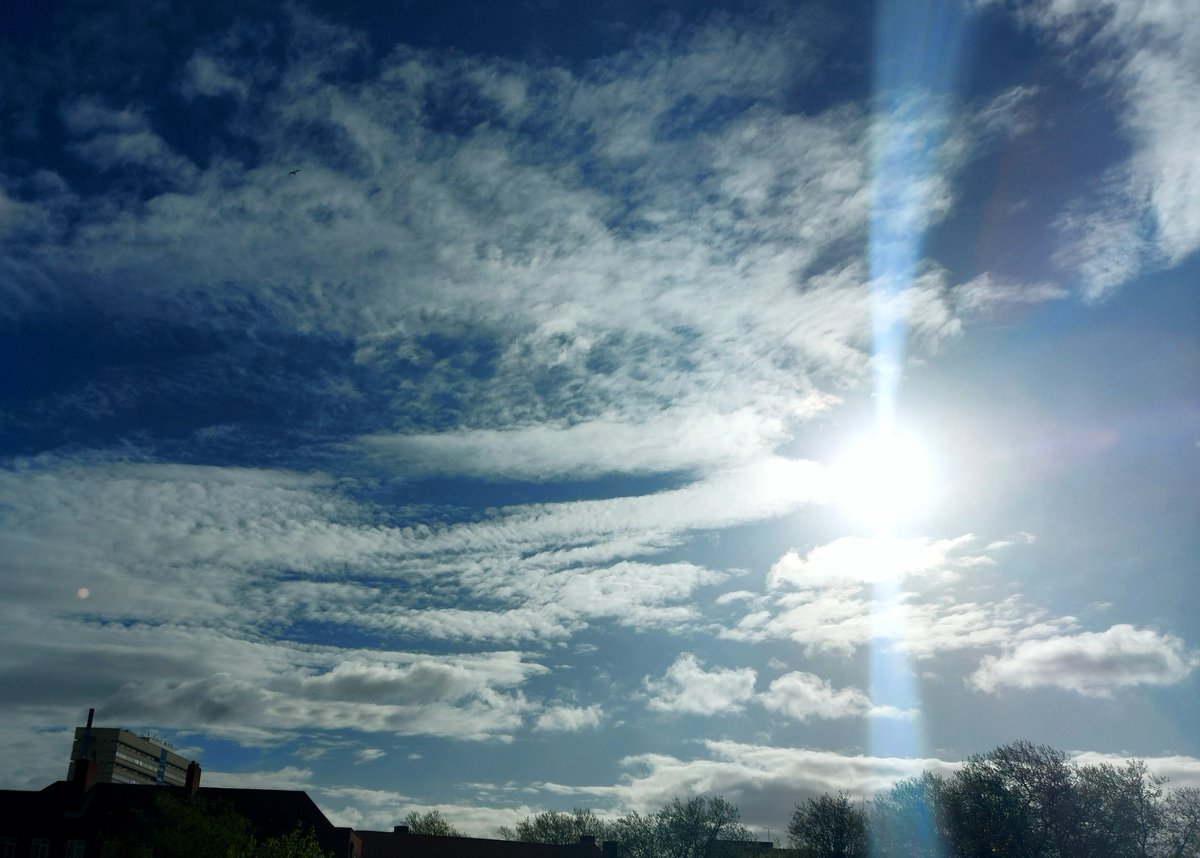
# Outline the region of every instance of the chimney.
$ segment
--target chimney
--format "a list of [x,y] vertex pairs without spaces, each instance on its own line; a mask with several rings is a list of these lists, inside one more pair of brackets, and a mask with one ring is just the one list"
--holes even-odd
[[618,858],[619,847],[618,846],[618,841],[608,840],[603,842],[602,847],[602,852],[603,858]]
[[72,783],[81,792],[86,792],[97,782],[99,765],[96,760],[82,757],[74,761],[74,769]]
[[393,829],[393,835],[405,835],[409,834],[410,828],[406,825],[395,825]]
[[584,834],[579,836],[579,845],[582,847],[586,846],[595,847],[596,839],[595,835]]
[[184,786],[189,798],[194,797],[198,791],[201,775],[201,768],[195,761],[191,761],[186,771],[185,782]]
[[94,757],[92,729],[95,709],[90,707],[88,714],[86,726],[83,735],[80,740],[79,747],[79,757],[90,759]]

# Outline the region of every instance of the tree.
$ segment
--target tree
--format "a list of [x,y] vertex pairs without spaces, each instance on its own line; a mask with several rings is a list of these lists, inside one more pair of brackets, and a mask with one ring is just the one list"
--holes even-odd
[[862,807],[853,805],[849,792],[841,791],[835,796],[824,794],[817,798],[810,798],[802,805],[797,805],[788,828],[789,838],[794,847],[806,850],[810,854],[819,858],[858,858],[867,854],[867,834],[866,815]]
[[1031,856],[1071,856],[1079,853],[1079,810],[1074,771],[1065,752],[1046,746],[1020,741],[998,747],[987,754],[972,756],[949,780],[943,794],[944,819],[956,851],[963,856],[989,856],[1000,854]]
[[[254,846],[244,858],[333,858],[332,854],[322,850],[313,829],[297,829],[275,838],[269,838]],[[235,858],[232,854],[228,858]]]
[[1198,858],[1200,854],[1200,789],[1192,787],[1174,789],[1167,795],[1163,808],[1161,829],[1158,839],[1161,854],[1175,858]]
[[423,813],[413,810],[405,816],[403,823],[412,834],[440,836],[463,837],[463,833],[457,830],[444,819],[438,810],[434,809]]
[[656,815],[642,815],[635,811],[603,825],[600,839],[618,841],[621,858],[659,858]]
[[602,836],[604,826],[590,809],[575,808],[570,812],[549,811],[537,814],[533,818],[528,817],[516,824],[515,829],[501,827],[498,831],[499,837],[509,840],[565,845],[578,843],[581,835]]
[[944,844],[949,840],[944,821],[943,799],[946,783],[941,775],[925,772],[920,776],[899,781],[887,791],[875,797],[870,804],[868,814],[868,831],[872,854],[887,858],[891,856],[911,856],[915,858],[938,858],[945,853]]
[[1029,849],[1029,823],[1025,806],[1009,788],[1002,774],[983,757],[972,757],[948,780],[943,795],[944,814],[954,854],[968,858],[991,858],[996,855],[1035,856],[1039,853]]
[[225,802],[197,798],[183,800],[159,791],[150,808],[134,812],[134,832],[107,838],[106,855],[111,853],[119,858],[218,858],[332,858],[331,854],[322,850],[314,831],[297,829],[283,835],[256,841],[251,822]]
[[655,815],[655,828],[657,845],[660,853],[671,858],[703,858],[718,840],[733,841],[747,841],[751,839],[748,830],[739,823],[740,815],[738,809],[722,797],[697,796],[685,802],[677,798],[673,799]]
[[157,858],[227,858],[251,854],[255,844],[251,823],[226,803],[197,798],[185,801],[160,791],[155,794],[153,805],[148,809],[135,812],[136,833],[113,838],[114,844],[110,849],[119,856],[135,856],[151,852]]
[[1151,775],[1143,760],[1134,760],[1119,768],[1108,763],[1081,766],[1076,769],[1076,790],[1079,800],[1079,854],[1112,856],[1116,858],[1140,858],[1152,854],[1152,842],[1161,828],[1163,820],[1162,785],[1165,779]]

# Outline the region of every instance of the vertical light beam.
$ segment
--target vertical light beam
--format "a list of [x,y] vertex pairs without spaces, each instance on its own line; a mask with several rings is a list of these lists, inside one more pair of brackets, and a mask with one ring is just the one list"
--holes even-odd
[[[948,207],[948,194],[940,163],[951,119],[949,115],[969,11],[966,0],[879,0],[876,11],[874,93],[876,115],[871,140],[873,199],[869,226],[876,434],[889,439],[894,432],[907,344],[907,299],[922,260],[925,230]],[[872,600],[876,607],[870,665],[870,692],[873,703],[921,709],[912,663],[899,645],[907,635],[898,581],[875,584]],[[869,723],[869,743],[872,756],[924,757],[927,748],[921,715],[909,720],[872,718]],[[940,843],[919,843],[917,855],[940,855]]]

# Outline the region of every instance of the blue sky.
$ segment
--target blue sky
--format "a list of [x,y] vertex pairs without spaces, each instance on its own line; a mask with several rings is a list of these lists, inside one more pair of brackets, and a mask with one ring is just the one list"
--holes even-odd
[[755,829],[781,830],[797,800],[824,790],[871,791],[1017,738],[1053,744],[1089,761],[1138,755],[1177,785],[1200,784],[1196,557],[1200,551],[1200,160],[1200,9],[1188,0],[1001,3],[546,3],[15,3],[0,12],[0,698],[4,787],[38,788],[64,775],[71,731],[94,705],[100,724],[152,729],[202,761],[207,783],[304,788],[337,823],[386,829],[409,810],[433,808],[475,835],[543,809],[653,810],[675,795],[725,794]]

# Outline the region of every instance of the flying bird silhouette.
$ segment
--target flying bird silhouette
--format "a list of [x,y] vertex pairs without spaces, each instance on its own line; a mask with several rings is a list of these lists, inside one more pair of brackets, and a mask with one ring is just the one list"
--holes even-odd
[[290,171],[289,175],[296,175],[299,171],[300,173],[300,169],[298,169]]

